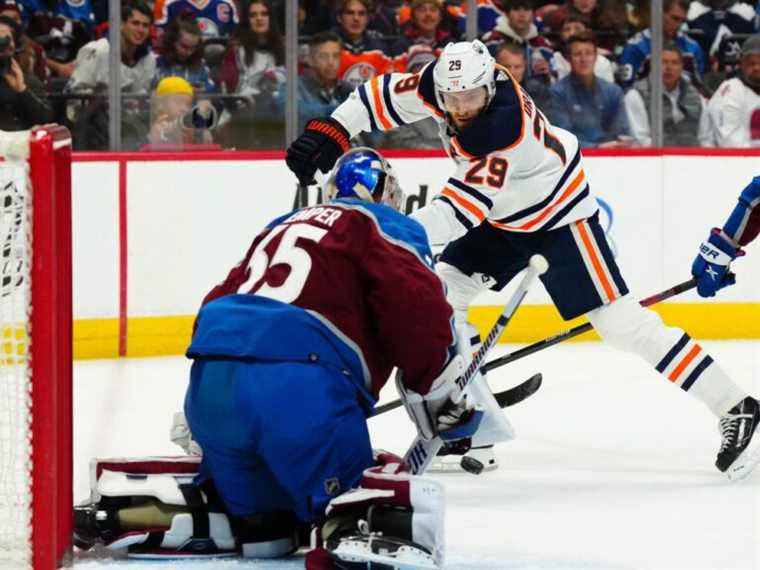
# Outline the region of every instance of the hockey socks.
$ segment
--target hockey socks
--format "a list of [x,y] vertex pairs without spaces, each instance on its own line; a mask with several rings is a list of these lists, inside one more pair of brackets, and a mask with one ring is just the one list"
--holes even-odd
[[701,401],[718,417],[722,417],[739,402],[747,397],[747,393],[738,386],[714,361],[712,357],[685,332],[655,366],[656,370],[662,374],[666,379],[675,384]]
[[642,307],[628,295],[588,313],[589,320],[605,342],[617,348],[637,354],[650,364],[664,377],[705,404],[719,418],[748,395],[718,365],[705,350],[680,328],[666,326],[657,313]]

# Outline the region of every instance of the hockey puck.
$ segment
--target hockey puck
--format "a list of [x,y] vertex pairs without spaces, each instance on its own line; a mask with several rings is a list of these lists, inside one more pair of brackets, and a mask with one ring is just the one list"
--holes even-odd
[[483,471],[484,467],[482,462],[472,457],[464,455],[460,461],[460,465],[463,470],[467,472],[475,475],[479,475]]

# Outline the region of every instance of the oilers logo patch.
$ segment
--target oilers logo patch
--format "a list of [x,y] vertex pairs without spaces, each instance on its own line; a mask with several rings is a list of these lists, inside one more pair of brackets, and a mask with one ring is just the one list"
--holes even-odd
[[352,87],[356,87],[373,78],[378,73],[372,65],[365,62],[358,62],[347,69],[343,76],[343,80],[349,83]]

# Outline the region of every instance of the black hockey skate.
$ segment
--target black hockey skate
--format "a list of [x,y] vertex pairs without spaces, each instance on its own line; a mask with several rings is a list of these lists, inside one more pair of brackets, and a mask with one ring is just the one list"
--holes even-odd
[[73,539],[74,545],[83,550],[88,550],[97,544],[112,541],[122,532],[119,526],[117,513],[119,508],[127,505],[128,501],[116,499],[109,505],[99,505],[91,503],[82,504],[74,507],[74,522]]
[[754,437],[757,426],[760,421],[760,402],[751,397],[747,397],[732,408],[719,420],[719,427],[722,438],[721,447],[717,455],[716,466],[721,472],[725,472],[730,480],[740,480],[748,476],[760,459],[760,436]]

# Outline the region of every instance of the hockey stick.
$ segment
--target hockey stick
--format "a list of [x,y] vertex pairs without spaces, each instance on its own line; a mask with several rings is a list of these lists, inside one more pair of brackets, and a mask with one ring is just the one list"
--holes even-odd
[[[591,323],[587,322],[537,342],[518,350],[488,362],[481,368],[486,372],[515,361],[529,355],[589,331],[593,328]],[[672,297],[696,287],[696,278],[692,278],[640,301],[641,306],[647,307]]]
[[[493,394],[500,407],[504,408],[509,407],[521,402],[531,396],[541,387],[542,379],[541,373],[537,373],[528,379],[515,386]],[[398,408],[402,406],[401,400],[397,399],[377,407],[371,417],[375,417],[379,415]]]
[[536,373],[533,376],[514,387],[494,394],[495,399],[501,408],[509,407],[521,402],[536,393],[542,384],[542,373]]
[[[496,343],[525,297],[534,280],[548,269],[548,263],[542,255],[535,255],[531,258],[525,275],[478,351],[465,371],[455,382],[460,392],[464,390],[470,381],[478,372],[488,353]],[[423,439],[419,433],[405,455],[404,459],[412,474],[420,474],[424,472],[435,455],[443,444],[443,440],[438,435],[429,440]]]
[[[592,325],[587,322],[537,342],[518,350],[488,362],[482,366],[482,371],[487,372],[559,343],[587,332],[592,329]],[[639,301],[642,306],[647,307],[689,290],[696,286],[696,279],[692,278],[666,290]],[[519,385],[495,394],[497,401],[500,394],[507,402],[514,397],[511,392],[521,392],[525,390],[527,384],[531,382],[532,378]],[[374,416],[396,409],[402,405],[401,400],[395,400],[375,408]],[[505,407],[521,401],[524,397],[500,406]]]

